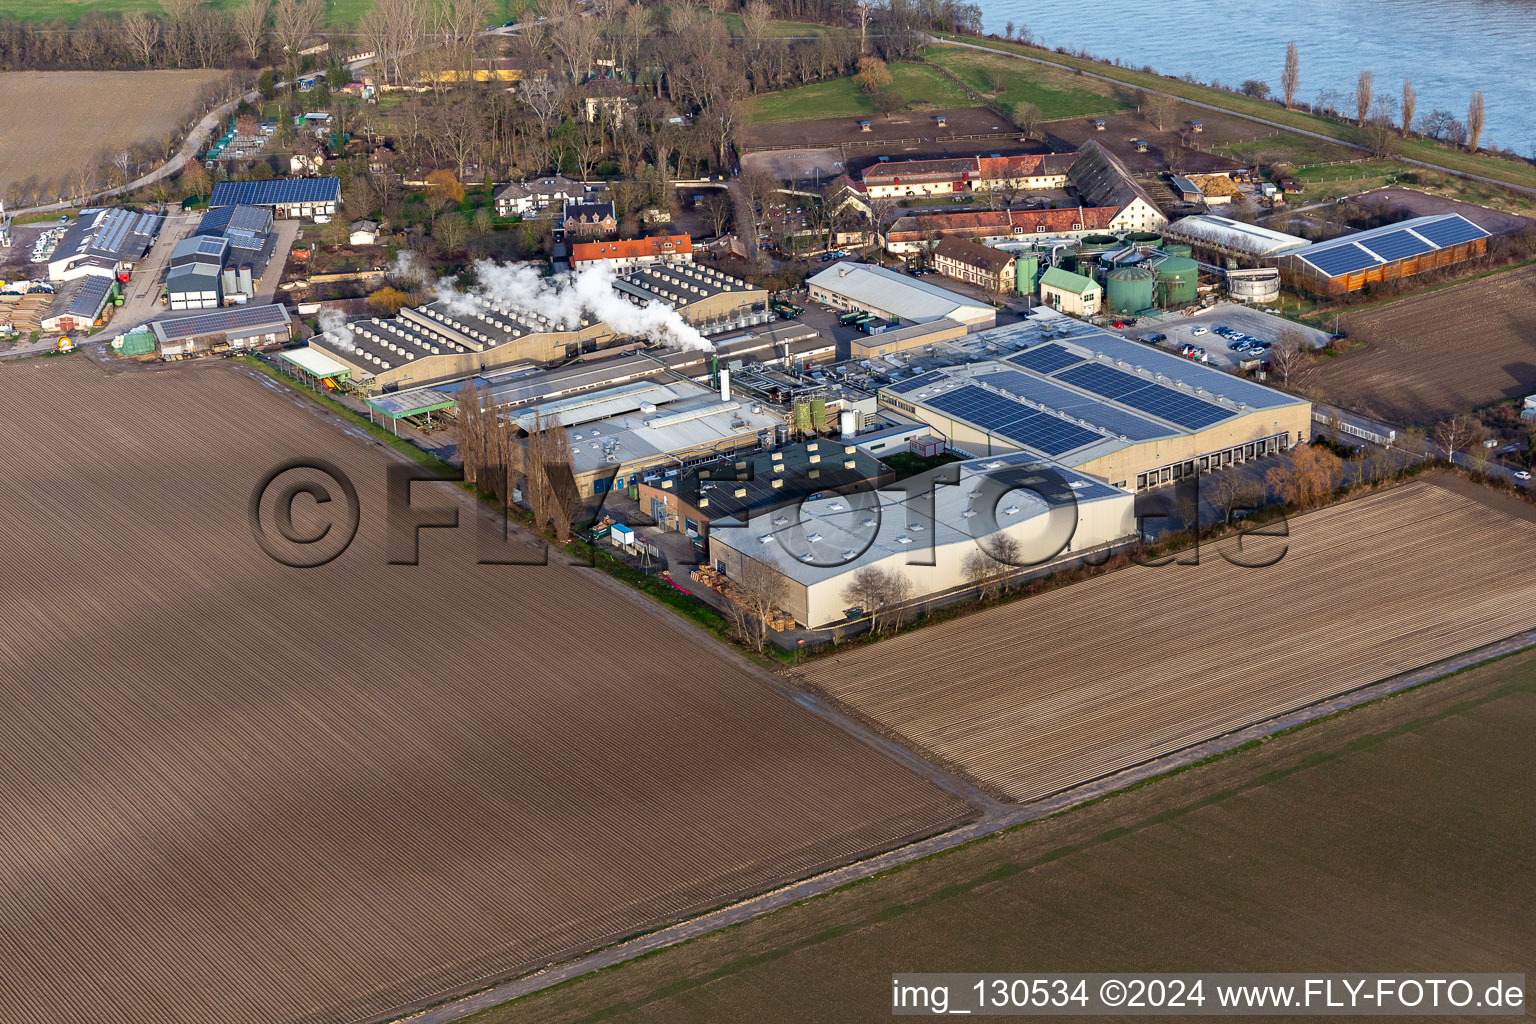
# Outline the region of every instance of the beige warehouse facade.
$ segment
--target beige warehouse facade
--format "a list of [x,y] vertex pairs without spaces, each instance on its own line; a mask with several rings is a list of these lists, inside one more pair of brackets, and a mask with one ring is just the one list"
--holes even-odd
[[[914,602],[970,591],[964,568],[966,559],[997,532],[1018,540],[1023,561],[1042,564],[1069,561],[1087,551],[1132,538],[1136,533],[1133,495],[1063,469],[1044,466],[1030,456],[1018,455],[1002,459],[977,460],[958,465],[958,484],[914,477],[902,490],[884,490],[864,497],[872,505],[878,501],[878,514],[859,504],[857,495],[824,497],[791,509],[766,513],[741,526],[724,520],[710,525],[709,562],[730,577],[740,577],[749,561],[775,565],[784,579],[783,609],[806,628],[825,628],[848,619],[850,582],[858,571],[868,568],[901,575],[911,582]],[[1062,501],[1054,508],[1028,488],[1036,486]],[[988,476],[1000,482],[992,486],[983,482]],[[878,526],[861,525],[876,518]]]

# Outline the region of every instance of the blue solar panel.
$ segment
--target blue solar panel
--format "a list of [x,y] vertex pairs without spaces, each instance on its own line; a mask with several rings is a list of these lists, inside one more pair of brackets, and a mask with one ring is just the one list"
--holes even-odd
[[1057,344],[1047,344],[1033,348],[1010,357],[1007,361],[1038,372],[1049,374],[1082,361],[1082,357],[1071,352]]
[[1170,435],[1169,428],[1126,411],[1110,406],[1061,386],[1018,371],[999,371],[977,377],[978,381],[1030,400],[1074,418],[1084,420],[1102,429],[1132,440],[1146,440]]
[[1012,400],[973,386],[967,386],[927,399],[927,404],[940,411],[965,420],[990,433],[1020,445],[1031,447],[1048,455],[1055,456],[1103,439],[1102,435],[1073,424],[1053,415],[1035,411]]
[[336,202],[339,198],[339,178],[301,178],[242,182],[222,182],[215,185],[209,202],[212,207],[243,205],[266,206],[279,204]]
[[1328,276],[1333,277],[1356,272],[1379,265],[1379,260],[1353,243],[1324,248],[1317,252],[1302,250],[1300,255]]
[[938,382],[945,379],[945,375],[937,371],[933,371],[887,386],[885,390],[898,394],[906,394]]
[[1058,375],[1059,379],[1141,411],[1191,430],[1199,430],[1228,418],[1232,414],[1222,407],[1206,402],[1180,391],[1110,367],[1092,364],[1065,370]]
[[1435,246],[1417,237],[1408,231],[1395,231],[1368,238],[1359,243],[1387,262],[1408,258],[1433,251]]
[[927,399],[927,404],[941,411],[966,420],[985,430],[1001,434],[1014,424],[1035,415],[1034,411],[1011,400],[973,386],[965,386]]
[[1434,222],[1414,227],[1414,231],[1440,246],[1445,247],[1459,244],[1485,237],[1487,232],[1459,215],[1446,220]]
[[1010,426],[1004,433],[1009,439],[1054,457],[1103,439],[1101,435],[1046,413],[1037,413]]

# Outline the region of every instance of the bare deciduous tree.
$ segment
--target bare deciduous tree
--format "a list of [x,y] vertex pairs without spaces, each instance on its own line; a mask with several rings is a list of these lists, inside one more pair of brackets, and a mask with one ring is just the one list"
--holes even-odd
[[962,564],[962,573],[967,582],[977,590],[978,598],[983,601],[993,600],[1001,593],[1006,574],[1006,567],[978,548],[967,555]]
[[1470,99],[1466,125],[1468,149],[1473,152],[1478,150],[1485,121],[1484,98],[1481,90],[1474,90]]
[[1434,441],[1444,450],[1447,460],[1454,463],[1458,452],[1465,450],[1480,440],[1482,433],[1481,422],[1469,415],[1460,415],[1441,422],[1434,429]]
[[705,198],[700,205],[716,236],[724,234],[732,219],[734,206],[728,192],[723,189],[713,189]]
[[258,59],[265,48],[267,33],[267,24],[270,11],[270,0],[249,0],[235,10],[232,17],[233,28],[250,59],[254,61]]
[[1296,44],[1293,40],[1287,46],[1284,67],[1280,80],[1285,109],[1292,109],[1299,84],[1299,53]]
[[133,53],[146,68],[151,62],[161,35],[161,25],[154,17],[138,12],[134,12],[123,16],[123,31]]
[[1212,507],[1221,513],[1223,524],[1229,524],[1234,514],[1240,511],[1255,511],[1263,505],[1266,491],[1260,482],[1238,471],[1230,471],[1202,474],[1199,478],[1200,495],[1208,500]]
[[1322,504],[1330,498],[1342,478],[1343,466],[1337,455],[1323,447],[1307,445],[1293,451],[1288,462],[1268,469],[1265,477],[1267,484],[1277,492],[1283,500],[1298,508],[1309,508]]
[[1369,70],[1360,70],[1353,98],[1357,119],[1362,124],[1366,121],[1371,109],[1373,98],[1373,73]]
[[1157,130],[1162,131],[1177,118],[1179,106],[1178,100],[1172,96],[1155,92],[1143,92],[1141,99],[1142,113]]
[[301,51],[310,37],[317,32],[324,19],[323,0],[276,0],[273,14],[275,39],[284,52],[284,66],[290,81],[295,77],[302,60]]
[[1417,98],[1415,89],[1410,79],[1404,78],[1403,82],[1400,109],[1401,123],[1401,134],[1406,137],[1412,128]]
[[1269,366],[1282,385],[1288,385],[1311,364],[1310,346],[1300,331],[1288,326],[1278,333],[1269,352],[1270,357]]
[[730,578],[733,588],[729,596],[728,609],[734,630],[741,639],[760,652],[765,648],[770,631],[769,621],[782,603],[788,591],[787,579],[775,560],[761,561],[744,558],[741,568]]

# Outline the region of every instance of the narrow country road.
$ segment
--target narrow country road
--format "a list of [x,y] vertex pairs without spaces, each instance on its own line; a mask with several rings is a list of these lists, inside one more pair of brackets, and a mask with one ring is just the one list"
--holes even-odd
[[[1368,148],[1336,137],[1295,127],[1216,105],[1192,100],[1159,89],[1144,89],[1144,91],[1170,97],[1188,106],[1236,117],[1294,134],[1315,139],[1366,153],[1370,152]],[[1536,187],[1524,186],[1431,163],[1397,156],[1391,158],[1406,164],[1432,170],[1466,179],[1536,195]],[[1060,69],[1068,66],[1047,60],[979,44],[938,37],[929,37],[934,44],[962,47]],[[1067,67],[1078,74],[1124,88],[1137,88],[1112,77]]]

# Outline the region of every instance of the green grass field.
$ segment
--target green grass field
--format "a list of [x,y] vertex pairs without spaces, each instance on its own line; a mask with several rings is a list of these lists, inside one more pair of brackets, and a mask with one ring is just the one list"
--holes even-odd
[[1216,147],[1216,152],[1247,162],[1260,161],[1267,163],[1286,161],[1296,166],[1352,159],[1361,155],[1356,151],[1320,140],[1289,132],[1282,132],[1270,137],[1231,143]]
[[474,1024],[671,1024],[874,1021],[890,1017],[890,974],[895,971],[1188,971],[1355,970],[1390,962],[1396,970],[1425,971],[1453,962],[1482,970],[1521,971],[1536,943],[1536,907],[1528,881],[1536,869],[1536,850],[1527,837],[1536,791],[1529,765],[1536,750],[1536,658],[1529,651],[1333,718],[1123,793],[476,1016]]
[[[826,25],[806,22],[781,20],[773,20],[768,24],[767,35],[780,38],[818,36],[828,34],[832,30]],[[729,34],[739,37],[746,33],[740,14],[728,13],[719,16],[724,20]]]
[[[753,122],[782,122],[845,116],[873,115],[877,113],[869,98],[851,78],[841,78],[761,95],[754,99]],[[972,102],[962,90],[931,67],[913,63],[897,63],[890,66],[894,87],[906,101],[908,109],[919,106],[942,108],[971,106]]]
[[[943,67],[978,92],[992,97],[1009,111],[1021,103],[1031,103],[1039,109],[1046,120],[1106,113],[1126,108],[1131,105],[1112,96],[1113,87],[1101,82],[1075,76],[1071,73],[1037,65],[1031,65],[1004,57],[940,46],[930,48],[924,53],[926,58]],[[1001,72],[1004,84],[1002,91],[994,93],[992,78],[993,72]]]
[[[1278,105],[1157,75],[999,40],[974,40],[992,49],[1013,52],[1068,68],[1091,72],[1137,88],[1150,88],[1294,128],[1315,132],[1353,143],[1360,143],[1362,133],[1356,127],[1298,111],[1287,111]],[[1400,140],[1399,152],[1402,156],[1515,184],[1536,187],[1536,166],[1455,150],[1420,140]]]

